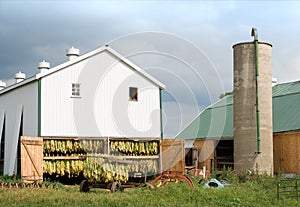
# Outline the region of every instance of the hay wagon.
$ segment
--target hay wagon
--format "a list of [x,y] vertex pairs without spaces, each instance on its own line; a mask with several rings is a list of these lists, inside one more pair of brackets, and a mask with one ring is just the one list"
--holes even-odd
[[63,181],[80,181],[80,190],[85,192],[92,188],[100,187],[112,189],[112,191],[136,186],[142,182],[146,182],[148,177],[160,174],[161,170],[160,139],[138,138],[140,139],[114,138],[73,138],[51,137],[22,137],[21,142],[21,160],[22,166],[21,171],[22,179],[26,182],[36,182],[45,179]]

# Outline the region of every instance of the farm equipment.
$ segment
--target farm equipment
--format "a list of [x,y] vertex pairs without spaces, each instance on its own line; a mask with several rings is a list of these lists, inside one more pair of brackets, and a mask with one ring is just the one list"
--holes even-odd
[[[189,184],[193,189],[193,183],[187,176],[183,175],[184,169],[184,144],[183,140],[177,139],[164,139],[156,138],[152,139],[146,138],[137,138],[133,139],[123,138],[112,138],[108,137],[98,138],[43,137],[22,137],[21,159],[22,167],[21,173],[23,182],[32,182],[45,179],[51,181],[57,181],[69,184],[80,183],[80,191],[86,192],[93,188],[104,188],[113,191],[122,190],[125,188],[135,187],[147,182],[147,179],[160,175],[153,180],[152,184],[157,187],[173,181],[183,180]],[[162,172],[173,172],[160,174]],[[182,174],[174,173],[176,171]]]
[[152,182],[152,186],[159,187],[164,186],[169,182],[176,182],[176,183],[181,180],[187,182],[187,184],[192,188],[190,189],[194,189],[194,187],[193,183],[189,177],[185,175],[181,174],[180,174],[177,172],[165,172],[155,178]]
[[129,160],[124,160],[111,156],[93,156],[87,158],[86,167],[84,174],[84,176],[88,180],[83,180],[80,185],[80,192],[88,192],[92,188],[96,188],[109,189],[113,192],[118,191],[122,191],[126,188],[131,188],[139,186],[143,183],[147,183],[147,169],[148,167],[146,162],[135,161]]
[[80,188],[80,192],[86,192],[93,188],[100,188],[109,189],[112,191],[123,190],[124,188],[135,187],[141,184],[142,180],[145,184],[148,174],[155,175],[160,171],[160,139],[138,139],[132,140],[125,138],[82,138],[84,139],[43,138],[43,169],[44,177],[58,179],[66,180],[74,178],[81,181]]

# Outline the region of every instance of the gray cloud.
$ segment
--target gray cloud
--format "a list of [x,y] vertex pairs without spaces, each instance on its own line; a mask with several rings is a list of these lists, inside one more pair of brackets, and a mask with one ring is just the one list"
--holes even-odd
[[[170,1],[77,1],[11,1],[1,0],[0,5],[0,79],[7,80],[13,78],[15,73],[21,70],[26,73],[28,77],[36,73],[38,62],[45,59],[54,66],[65,61],[65,50],[69,47],[74,46],[79,48],[83,54],[109,42],[113,48],[129,58],[160,80],[167,84],[168,88],[164,97],[166,118],[170,124],[166,125],[167,134],[172,136],[201,111],[202,108],[217,100],[220,93],[232,90],[232,45],[238,42],[251,41],[250,32],[252,26],[258,27],[259,39],[273,44],[273,74],[281,82],[298,80],[300,76],[299,62],[300,55],[297,43],[300,31],[300,17],[299,2],[252,2],[228,1],[224,2]],[[134,34],[145,31],[157,31],[162,33],[161,38],[149,33]],[[177,38],[187,40],[184,44],[176,39]],[[195,75],[193,68],[200,76]],[[180,103],[181,109],[178,105],[176,101]]]

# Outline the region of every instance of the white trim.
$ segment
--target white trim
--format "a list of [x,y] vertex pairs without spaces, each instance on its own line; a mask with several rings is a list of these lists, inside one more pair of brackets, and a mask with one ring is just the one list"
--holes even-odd
[[110,47],[106,47],[106,50],[113,54],[114,55],[128,65],[143,76],[145,77],[153,83],[160,87],[161,89],[165,89],[167,87],[164,84],[157,80],[152,76],[139,67],[129,60]]
[[139,67],[123,56],[108,46],[103,46],[99,48],[76,58],[74,60],[68,61],[62,64],[50,69],[46,72],[37,74],[36,77],[36,79],[42,78],[46,76],[56,72],[65,68],[69,66],[77,63],[93,56],[102,52],[106,50],[112,54],[125,63],[137,72],[156,85],[162,89],[165,89],[166,87],[164,84],[154,78],[154,77],[147,73]]
[[14,89],[22,86],[29,83],[35,81],[33,80],[37,80],[36,77],[37,76],[33,76],[29,78],[22,81],[18,83],[13,84],[0,91],[0,95],[10,91]]
[[158,86],[159,88],[164,89],[167,87],[162,83],[146,72],[129,60],[110,47],[108,46],[103,46],[99,48],[71,60],[54,67],[42,73],[37,73],[36,75],[18,83],[11,85],[4,89],[0,91],[0,95],[7,92],[26,84],[31,82],[42,78],[70,66],[84,60],[93,56],[106,50],[112,54],[132,68],[134,70],[147,79],[151,82]]

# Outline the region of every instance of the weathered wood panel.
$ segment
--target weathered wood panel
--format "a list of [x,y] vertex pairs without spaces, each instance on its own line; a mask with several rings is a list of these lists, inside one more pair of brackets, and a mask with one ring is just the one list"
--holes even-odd
[[39,137],[21,137],[21,176],[23,181],[28,182],[40,181],[43,180],[43,139]]
[[162,171],[165,172],[178,172],[184,174],[185,172],[185,164],[184,145],[184,140],[182,139],[162,139],[161,143],[162,151]]
[[273,139],[274,145],[273,149],[274,157],[274,172],[279,173],[300,173],[300,154],[299,156],[300,150],[300,132],[291,132],[287,133],[284,133],[274,134]]
[[194,145],[198,150],[198,164],[197,168],[200,169],[204,167],[205,166],[208,171],[210,171],[215,167],[213,166],[214,160],[214,155],[215,141],[213,140],[195,140]]

